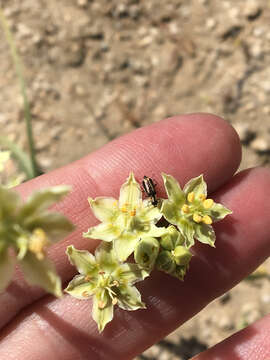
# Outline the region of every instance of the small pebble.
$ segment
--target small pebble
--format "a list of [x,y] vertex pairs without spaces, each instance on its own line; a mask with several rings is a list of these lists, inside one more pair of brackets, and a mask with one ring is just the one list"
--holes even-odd
[[257,152],[261,153],[265,152],[270,151],[270,145],[265,139],[261,137],[258,137],[252,141],[250,145],[253,150]]
[[216,27],[217,23],[215,19],[213,18],[208,18],[206,21],[206,27],[211,30],[212,30]]
[[266,304],[270,304],[270,293],[266,292],[268,293],[263,293],[261,296],[261,301]]
[[83,7],[87,6],[88,2],[88,0],[77,0],[77,4],[79,7]]
[[260,8],[257,0],[248,0],[250,1],[245,1],[244,8],[244,16],[248,18],[249,20],[253,20],[254,19],[260,14],[261,10]]
[[240,122],[242,123],[238,123],[234,124],[234,127],[238,134],[240,139],[243,144],[247,145],[255,138],[256,134],[252,131],[251,132],[249,124]]
[[224,315],[225,316],[223,316],[219,319],[218,324],[219,328],[225,331],[232,330],[234,327],[234,325],[232,321],[229,317]]

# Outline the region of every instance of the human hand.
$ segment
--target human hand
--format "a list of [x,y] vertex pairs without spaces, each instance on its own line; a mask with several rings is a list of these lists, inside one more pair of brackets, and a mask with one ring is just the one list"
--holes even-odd
[[[232,178],[241,160],[241,147],[236,133],[226,122],[212,115],[195,114],[175,117],[136,131],[114,141],[92,154],[74,163],[21,185],[17,190],[24,196],[28,196],[33,190],[59,184],[70,184],[73,188],[72,193],[54,208],[67,215],[78,227],[67,239],[50,247],[49,255],[55,263],[64,285],[74,276],[74,269],[69,263],[65,253],[66,245],[73,244],[78,248],[93,251],[98,242],[82,238],[81,233],[97,223],[90,211],[87,196],[117,196],[120,186],[131,170],[139,180],[145,175],[153,176],[158,184],[158,197],[165,196],[160,175],[162,171],[171,174],[183,184],[191,178],[203,173],[213,198],[232,210],[233,214],[214,226],[217,236],[216,249],[197,244],[194,249],[195,255],[191,261],[190,268],[183,283],[158,271],[138,285],[148,309],[131,312],[115,311],[114,319],[100,335],[91,316],[91,302],[77,300],[67,295],[60,299],[47,295],[40,289],[31,287],[24,282],[21,273],[17,271],[13,282],[0,297],[0,315],[1,337],[0,359],[41,360],[49,358],[58,360],[91,359],[131,359],[172,331],[194,315],[215,298],[225,292],[253,270],[269,256],[270,210],[270,169],[258,168],[245,171]],[[270,315],[212,349],[198,356],[195,360],[230,359],[244,360],[249,359],[269,360],[270,350]]]

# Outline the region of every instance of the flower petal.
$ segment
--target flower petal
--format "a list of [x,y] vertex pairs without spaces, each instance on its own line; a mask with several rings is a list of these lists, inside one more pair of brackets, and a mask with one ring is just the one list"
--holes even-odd
[[118,210],[118,202],[117,200],[113,198],[102,197],[98,197],[94,199],[88,198],[89,203],[94,214],[97,219],[98,219],[102,222],[112,222]]
[[76,266],[76,267],[81,274],[88,275],[95,275],[97,271],[97,265],[95,257],[91,253],[86,250],[78,250],[72,245],[71,245],[67,247],[66,252],[67,255],[71,264]]
[[1,186],[0,187],[0,212],[6,217],[12,216],[12,217],[16,214],[17,210],[17,208],[22,204],[21,200],[19,196],[15,191],[7,189]]
[[95,284],[88,282],[85,281],[85,276],[83,275],[76,275],[69,283],[65,290],[65,292],[69,293],[71,295],[76,298],[84,300],[89,298],[89,297],[93,295],[93,291],[95,287]]
[[45,210],[50,206],[56,202],[60,201],[63,197],[69,193],[71,188],[70,186],[60,185],[61,186],[56,186],[34,192],[27,200],[27,201],[22,207],[19,215],[21,219],[25,218],[36,212],[41,212]]
[[117,299],[118,297],[118,306],[124,310],[128,310],[131,311],[136,310],[142,308],[142,309],[146,308],[145,304],[141,301],[141,295],[140,293],[135,286],[123,285],[118,288]]
[[150,227],[149,231],[145,234],[143,234],[143,237],[147,236],[154,237],[159,237],[165,234],[166,234],[167,230],[165,227],[159,227],[153,224]]
[[184,219],[183,218],[178,226],[180,233],[184,236],[185,240],[185,245],[188,249],[189,248],[194,245],[194,241],[195,225],[193,222],[188,221]]
[[232,214],[232,211],[225,207],[221,204],[217,203],[214,203],[212,207],[210,209],[209,214],[213,221],[217,221],[222,219],[226,217],[227,215]]
[[24,226],[30,231],[34,230],[36,228],[42,228],[51,241],[55,242],[70,232],[74,230],[74,225],[70,222],[68,218],[61,214],[56,212],[45,212],[43,213],[36,213],[32,216],[26,218],[24,222]]
[[213,247],[215,247],[214,242],[215,244],[215,239],[216,239],[214,230],[212,226],[211,225],[207,225],[203,223],[202,223],[195,225],[195,238],[199,241],[203,243],[208,244]]
[[29,252],[23,257],[23,259],[19,261],[26,280],[32,285],[37,285],[43,288],[50,293],[58,297],[62,295],[61,283],[61,279],[57,274],[53,264],[50,260],[46,258],[42,260],[37,259],[35,255]]
[[162,214],[159,208],[155,206],[152,205],[148,200],[144,200],[143,203],[143,207],[138,216],[139,216],[145,220],[143,221],[152,221],[155,223],[157,223],[160,219],[162,216]]
[[186,195],[189,193],[193,192],[194,194],[195,199],[198,199],[201,194],[206,196],[207,194],[207,186],[203,178],[203,175],[200,175],[200,176],[193,178],[185,185],[183,190]]
[[99,299],[97,296],[93,296],[93,301],[92,316],[95,322],[97,323],[99,332],[102,332],[107,324],[108,323],[113,319],[113,307],[111,299],[108,299],[107,303],[105,307],[101,309],[99,306]]
[[149,274],[148,272],[140,268],[137,264],[129,263],[126,263],[119,265],[112,275],[113,277],[117,279],[118,278],[123,280],[127,283],[131,284],[131,285],[146,278]]
[[108,223],[102,223],[98,225],[90,228],[89,228],[87,232],[83,233],[83,237],[88,238],[97,239],[110,242],[111,241],[118,237],[121,231],[120,231],[119,227],[112,225],[114,224]]
[[185,195],[176,179],[173,176],[162,173],[164,184],[168,197],[168,199],[174,203],[179,207],[181,207],[185,202]]
[[117,258],[114,250],[112,242],[108,243],[109,242],[101,242],[99,246],[96,248],[95,253],[96,262],[100,265],[100,268],[109,272],[113,271],[113,270],[118,264]]
[[171,223],[175,225],[179,224],[179,223],[181,219],[180,214],[180,209],[174,202],[167,200],[165,200],[162,202],[161,211],[166,220]]
[[14,270],[16,259],[14,256],[10,255],[7,247],[5,247],[1,249],[0,258],[0,292],[2,292],[8,285],[11,280]]
[[131,210],[137,207],[141,203],[142,199],[142,195],[141,190],[139,185],[136,181],[134,177],[134,174],[131,172],[127,180],[121,187],[120,191],[119,204],[119,208],[123,208],[121,207],[128,205],[129,209]]
[[139,240],[139,236],[135,235],[128,234],[124,232],[124,233],[119,236],[114,242],[114,247],[117,257],[119,261],[124,261],[134,252],[136,245],[137,244]]

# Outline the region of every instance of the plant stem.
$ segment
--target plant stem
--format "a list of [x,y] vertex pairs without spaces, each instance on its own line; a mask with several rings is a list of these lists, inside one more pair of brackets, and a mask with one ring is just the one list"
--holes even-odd
[[30,107],[27,95],[25,81],[23,75],[22,69],[22,65],[16,49],[15,43],[13,37],[6,19],[3,13],[2,9],[0,9],[0,21],[4,30],[7,42],[8,42],[13,62],[19,82],[24,105],[24,116],[26,127],[27,136],[29,149],[30,153],[31,164],[33,177],[37,177],[41,173],[36,160],[35,146],[34,141],[32,127],[32,121]]

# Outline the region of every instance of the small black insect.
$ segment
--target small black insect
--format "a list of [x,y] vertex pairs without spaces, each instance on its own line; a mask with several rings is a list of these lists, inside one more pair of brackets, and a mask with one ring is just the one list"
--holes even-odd
[[147,195],[147,196],[151,198],[151,202],[153,206],[157,206],[158,202],[157,200],[155,187],[156,185],[152,179],[146,176],[145,175],[142,181],[142,185],[143,189]]

